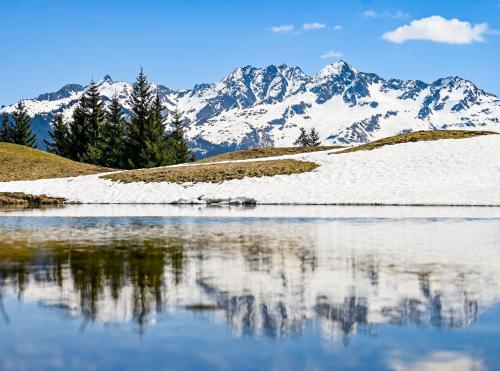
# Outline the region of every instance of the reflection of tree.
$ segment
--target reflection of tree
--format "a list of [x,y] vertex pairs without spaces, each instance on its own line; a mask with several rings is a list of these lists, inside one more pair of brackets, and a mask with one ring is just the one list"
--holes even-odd
[[10,256],[9,264],[0,264],[0,287],[10,286],[21,296],[29,280],[62,286],[66,279],[65,271],[68,271],[72,285],[79,298],[79,309],[86,321],[95,321],[99,313],[99,305],[104,299],[105,293],[108,289],[113,299],[117,302],[125,286],[132,286],[132,311],[135,319],[140,326],[145,325],[145,318],[154,310],[161,313],[164,294],[166,290],[163,278],[166,269],[170,269],[175,277],[174,283],[179,284],[182,279],[184,259],[184,250],[181,244],[173,246],[161,240],[149,240],[140,242],[114,241],[106,246],[77,246],[73,248],[61,247],[45,247],[39,254]]
[[334,323],[338,323],[343,334],[345,335],[350,334],[356,325],[365,325],[369,322],[367,321],[368,309],[366,299],[353,296],[345,297],[343,304],[329,304],[325,298],[319,301],[315,308],[317,315]]
[[217,309],[224,311],[226,322],[236,329],[241,335],[248,336],[253,336],[258,335],[261,328],[263,335],[275,338],[281,338],[302,333],[303,322],[301,318],[299,319],[289,315],[287,308],[287,303],[280,301],[276,303],[269,303],[259,300],[253,295],[230,295],[227,291],[222,291],[200,279],[196,282],[201,289],[213,299],[215,300]]
[[69,252],[68,257],[69,265],[75,289],[79,294],[81,311],[83,315],[86,319],[94,320],[96,316],[98,309],[97,303],[104,290],[105,276],[102,263],[105,255],[101,250],[92,248],[87,251],[77,250]]
[[0,291],[0,313],[2,317],[6,324],[10,322],[9,317],[5,309],[3,302],[3,294],[1,288]]
[[[270,337],[280,338],[301,334],[308,321],[317,319],[328,332],[347,336],[373,321],[371,314],[378,316],[377,321],[403,325],[428,323],[437,327],[458,327],[470,325],[479,315],[479,301],[468,296],[463,284],[456,283],[456,290],[464,299],[451,312],[441,291],[436,287],[435,270],[421,266],[410,272],[402,272],[376,255],[342,255],[334,260],[320,260],[313,244],[293,238],[273,241],[264,235],[228,234],[220,233],[214,242],[209,235],[186,240],[163,237],[110,239],[103,243],[92,244],[80,241],[72,244],[46,242],[36,249],[27,244],[16,250],[0,249],[0,288],[11,287],[20,297],[31,282],[68,287],[78,296],[73,309],[66,305],[67,310],[76,310],[84,319],[84,323],[98,320],[103,310],[103,302],[111,298],[131,313],[131,318],[142,327],[148,322],[148,317],[166,310],[169,297],[175,295],[170,285],[177,285],[180,292],[189,300],[196,296],[190,290],[197,290],[198,298],[208,299],[222,314],[225,320],[238,334],[252,336],[263,334]],[[374,308],[371,304],[377,297],[377,290],[388,277],[392,279],[400,274],[410,277],[416,284],[418,293],[396,293],[381,305]],[[319,270],[321,274],[320,290],[326,279],[332,290],[324,294],[319,291],[305,304],[308,293],[315,290],[314,276]],[[245,283],[240,286],[224,285],[233,279],[231,266],[239,261]],[[342,296],[335,296],[336,284],[345,283],[353,284],[352,290]],[[345,273],[338,282],[328,281],[330,274]],[[252,278],[259,278],[262,290],[257,287]],[[365,292],[356,289],[356,285],[364,286]],[[268,281],[272,289],[265,287]]]
[[137,321],[141,326],[145,324],[145,320],[148,315],[153,309],[153,304],[156,304],[156,311],[161,313],[162,309],[163,278],[166,256],[171,249],[156,248],[152,243],[146,242],[144,248],[132,250],[129,257],[129,275],[131,284],[133,288],[133,314]]

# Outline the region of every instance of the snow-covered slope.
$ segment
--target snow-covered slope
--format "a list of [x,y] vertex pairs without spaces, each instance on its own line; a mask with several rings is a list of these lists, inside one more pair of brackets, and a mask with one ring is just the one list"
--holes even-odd
[[96,175],[57,179],[0,183],[0,192],[23,192],[31,194],[45,194],[83,203],[201,203],[254,201],[259,204],[375,204],[478,205],[500,205],[500,135],[488,135],[473,138],[410,143],[387,146],[371,151],[363,151],[341,154],[330,154],[326,151],[280,157],[317,162],[320,166],[311,172],[299,174],[225,181],[219,184],[211,183],[184,184],[162,183],[121,183],[103,179]]
[[[291,145],[296,137],[301,126],[318,129],[324,144],[332,143],[360,143],[404,132],[451,128],[480,129],[500,131],[500,99],[479,89],[471,82],[458,77],[443,78],[429,84],[416,80],[385,79],[375,74],[360,72],[343,60],[327,66],[314,76],[308,76],[300,68],[283,65],[258,68],[248,66],[236,69],[217,83],[196,85],[192,90],[174,91],[157,84],[168,110],[176,106],[185,113],[187,137],[200,155],[208,155],[230,150],[268,145],[283,146]],[[84,90],[83,86],[71,84],[54,93],[45,94],[25,101],[29,114],[34,117],[34,127],[41,140],[45,138],[50,127],[48,123],[56,113],[62,113],[69,120],[77,100]],[[107,75],[98,85],[104,100],[109,100],[114,93],[118,94],[126,110],[130,108],[128,101],[132,84],[125,82],[115,82]],[[1,111],[12,112],[14,105],[5,107]]]

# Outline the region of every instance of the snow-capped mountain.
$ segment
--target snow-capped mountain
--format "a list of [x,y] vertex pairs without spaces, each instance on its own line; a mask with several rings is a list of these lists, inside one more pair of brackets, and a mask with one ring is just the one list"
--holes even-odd
[[[300,68],[283,65],[258,68],[249,66],[237,68],[222,80],[215,83],[197,85],[191,90],[173,91],[162,85],[157,85],[168,111],[177,106],[185,114],[187,138],[200,155],[208,155],[230,150],[270,145],[287,146],[292,144],[302,126],[308,129],[314,127],[319,131],[323,144],[341,144],[360,143],[399,133],[420,130],[447,129],[475,129],[500,131],[500,99],[479,89],[471,82],[458,77],[441,78],[429,84],[418,80],[385,79],[375,74],[360,72],[344,61],[339,61],[324,68],[314,76],[308,76]],[[77,84],[68,84],[56,92],[40,95],[36,98],[23,101],[33,119],[34,129],[41,143],[50,128],[49,122],[55,114],[62,113],[68,121],[75,106],[85,87]],[[110,76],[106,76],[98,83],[103,99],[109,100],[114,93],[118,94],[126,111],[130,109],[128,101],[132,87],[131,83],[113,81]],[[10,113],[15,107],[11,105],[0,109]]]

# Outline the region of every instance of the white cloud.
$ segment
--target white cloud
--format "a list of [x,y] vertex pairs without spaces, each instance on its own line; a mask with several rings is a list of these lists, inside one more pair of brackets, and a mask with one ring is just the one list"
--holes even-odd
[[368,10],[364,12],[361,14],[365,17],[370,18],[375,18],[377,17],[377,13],[375,11],[371,10]]
[[337,25],[333,26],[334,30],[338,30],[336,31],[342,30],[342,26],[340,25]]
[[327,26],[323,23],[314,22],[312,23],[307,23],[303,24],[303,29],[307,31],[308,30],[315,30],[327,28],[325,27]]
[[336,58],[341,57],[343,54],[341,52],[335,51],[328,51],[320,57],[322,58],[320,59]]
[[409,370],[475,370],[486,370],[485,365],[483,360],[478,358],[475,359],[457,352],[443,351],[437,351],[428,355],[424,355],[421,359],[417,359],[413,361],[404,361],[396,359],[390,359],[389,364],[390,368],[396,371]]
[[406,19],[410,18],[410,15],[400,10],[394,9],[386,9],[385,11],[379,12],[372,10],[368,10],[362,13],[362,16],[366,18],[381,18],[402,19]]
[[455,19],[446,19],[440,16],[433,16],[412,21],[409,25],[405,25],[382,35],[382,38],[391,42],[400,44],[410,40],[426,40],[443,43],[456,44],[469,44],[473,42],[481,42],[485,40],[483,36],[488,30],[488,25],[484,23],[473,25],[468,22]]
[[294,32],[294,26],[292,25],[281,25],[279,26],[274,26],[270,28],[271,32],[276,33],[289,34]]

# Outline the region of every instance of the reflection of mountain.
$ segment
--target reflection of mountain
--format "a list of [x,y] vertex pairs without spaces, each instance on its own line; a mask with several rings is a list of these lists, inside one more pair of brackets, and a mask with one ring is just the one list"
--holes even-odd
[[134,321],[142,326],[153,321],[155,316],[183,308],[210,311],[209,318],[229,324],[235,335],[264,335],[278,338],[302,334],[311,323],[321,328],[327,338],[340,339],[360,328],[384,323],[420,325],[427,324],[438,327],[464,327],[470,325],[483,310],[500,301],[500,251],[497,247],[500,240],[499,221],[396,221],[371,221],[241,222],[197,224],[168,224],[162,227],[108,225],[96,228],[67,226],[28,231],[0,229],[5,242],[0,242],[0,282],[3,293],[64,310],[70,315],[83,317],[87,321],[117,322]]

